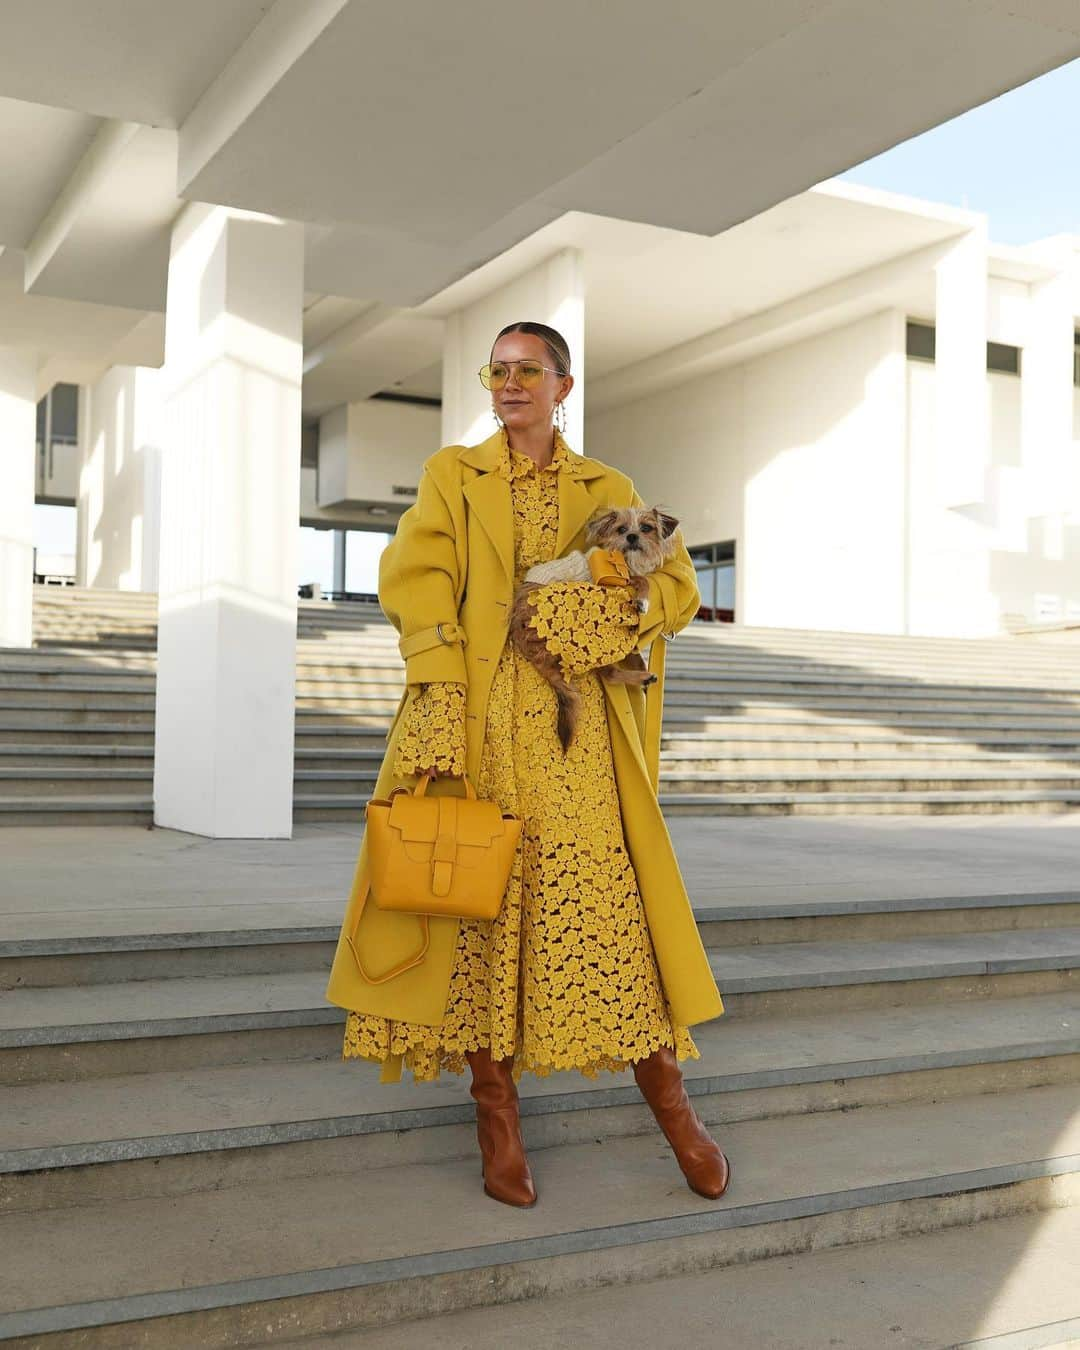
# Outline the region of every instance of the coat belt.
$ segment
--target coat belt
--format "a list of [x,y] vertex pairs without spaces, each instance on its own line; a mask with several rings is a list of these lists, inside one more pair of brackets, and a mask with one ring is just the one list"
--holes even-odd
[[401,657],[405,660],[418,653],[440,645],[458,642],[465,646],[467,640],[464,628],[456,622],[442,622],[431,627],[400,638],[398,644]]

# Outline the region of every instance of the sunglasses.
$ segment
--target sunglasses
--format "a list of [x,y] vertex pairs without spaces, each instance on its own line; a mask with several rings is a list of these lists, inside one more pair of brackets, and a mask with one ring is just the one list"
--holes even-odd
[[522,389],[531,389],[540,385],[546,372],[562,375],[564,372],[543,366],[537,361],[528,359],[489,363],[482,367],[478,373],[482,384],[488,390],[498,391],[505,386],[509,378],[511,366],[517,366],[517,382]]

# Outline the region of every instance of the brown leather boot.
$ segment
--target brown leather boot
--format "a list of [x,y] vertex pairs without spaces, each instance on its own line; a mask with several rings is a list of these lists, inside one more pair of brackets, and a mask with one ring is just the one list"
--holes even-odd
[[719,1198],[727,1188],[730,1176],[730,1165],[727,1158],[700,1121],[687,1096],[677,1058],[671,1049],[665,1047],[633,1064],[635,1079],[671,1147],[691,1189],[709,1199]]
[[477,1102],[477,1133],[483,1162],[484,1190],[489,1196],[506,1204],[523,1207],[535,1204],[537,1196],[529,1168],[520,1126],[518,1093],[511,1072],[512,1058],[494,1061],[488,1048],[466,1054],[472,1073],[471,1094]]

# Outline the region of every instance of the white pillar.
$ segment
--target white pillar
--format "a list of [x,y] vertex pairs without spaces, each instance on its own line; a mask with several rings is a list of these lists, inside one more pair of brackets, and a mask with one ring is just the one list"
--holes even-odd
[[303,226],[225,207],[191,204],[174,225],[169,270],[166,321],[165,404],[155,756],[155,823],[214,837],[291,837],[292,819],[302,365]]
[[1071,239],[1043,247],[1041,257],[1057,269],[1048,277],[1032,283],[1029,289],[1029,321],[1021,358],[1021,457],[1026,515],[1061,517],[1054,528],[1060,528],[1071,505],[1069,465],[1073,452],[1074,392],[1073,380],[1074,334],[1073,304],[1074,286]]
[[101,588],[154,592],[158,586],[162,420],[162,371],[145,367],[113,366],[95,384],[82,389],[80,440],[82,454],[77,505],[81,546],[79,573],[83,584]]
[[958,507],[984,502],[988,461],[988,420],[986,363],[987,319],[987,244],[985,228],[980,225],[965,233],[936,265],[936,350],[935,363],[936,435],[936,483],[940,505]]
[[35,488],[36,391],[37,359],[33,354],[14,348],[0,348],[0,647],[29,647],[32,643],[33,557],[33,531]]
[[577,249],[565,249],[508,283],[448,317],[444,342],[442,444],[475,444],[487,438],[497,427],[491,414],[491,395],[480,383],[476,372],[488,361],[492,343],[500,329],[513,322],[528,320],[548,324],[561,332],[570,346],[575,386],[566,404],[567,418],[566,439],[573,449],[584,454],[584,385],[585,363],[584,339],[585,291],[582,255]]

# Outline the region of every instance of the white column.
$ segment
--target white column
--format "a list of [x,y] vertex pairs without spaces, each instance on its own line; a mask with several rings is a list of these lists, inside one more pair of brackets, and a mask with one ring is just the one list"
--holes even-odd
[[32,640],[33,558],[33,529],[35,490],[35,434],[37,357],[32,353],[12,348],[0,348],[0,647],[30,647]]
[[1072,249],[1069,242],[1043,246],[1042,258],[1057,270],[1029,287],[1029,321],[1021,358],[1021,458],[1026,515],[1062,517],[1053,528],[1062,526],[1065,513],[1069,510],[1069,465],[1073,450],[1074,390],[1072,376],[1074,344]]
[[565,249],[493,292],[448,316],[444,342],[442,444],[475,444],[487,438],[497,427],[491,413],[491,395],[480,383],[476,371],[489,360],[491,346],[498,331],[510,323],[527,320],[548,324],[561,332],[570,346],[575,387],[566,403],[567,419],[566,439],[573,449],[584,454],[585,291],[582,255],[577,249]]
[[145,367],[113,366],[92,386],[83,387],[80,434],[82,455],[77,504],[81,544],[80,575],[85,585],[118,590],[157,591],[158,579],[162,421],[162,371]]
[[987,245],[985,228],[980,226],[965,233],[936,265],[936,317],[935,398],[936,487],[941,506],[957,507],[981,503],[985,498],[988,457],[988,420],[986,367],[987,315]]
[[228,208],[192,204],[173,229],[167,297],[165,385],[165,451],[163,459],[155,757],[155,823],[213,837],[291,837],[301,425],[303,226]]

